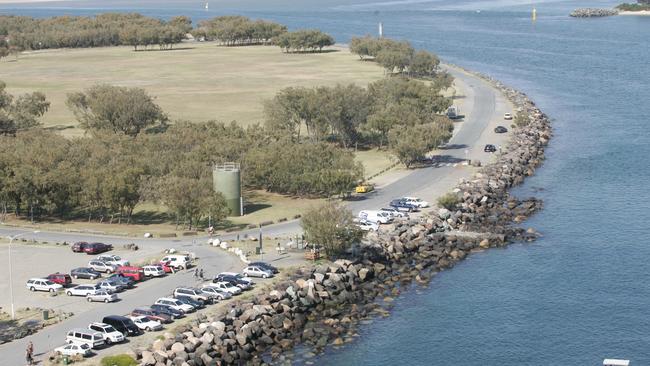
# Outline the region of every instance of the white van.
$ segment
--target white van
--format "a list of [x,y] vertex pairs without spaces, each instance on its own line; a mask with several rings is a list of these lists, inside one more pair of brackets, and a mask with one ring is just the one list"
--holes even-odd
[[179,269],[187,269],[190,265],[190,257],[186,255],[167,255],[160,260],[160,264],[167,264],[168,266],[178,270]]
[[66,342],[70,344],[86,344],[93,349],[99,348],[105,344],[103,335],[101,333],[91,330],[87,329],[78,328],[69,331],[66,336]]
[[384,224],[390,223],[394,220],[390,213],[384,211],[370,210],[364,210],[359,212],[358,218],[365,221],[373,223]]

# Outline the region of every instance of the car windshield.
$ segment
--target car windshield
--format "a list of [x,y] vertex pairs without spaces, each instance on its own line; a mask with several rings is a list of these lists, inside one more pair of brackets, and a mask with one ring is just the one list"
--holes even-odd
[[46,281],[44,281],[46,285],[54,285],[54,283],[48,280]]
[[109,333],[116,332],[116,329],[111,326],[107,326],[109,327],[104,328],[105,332]]

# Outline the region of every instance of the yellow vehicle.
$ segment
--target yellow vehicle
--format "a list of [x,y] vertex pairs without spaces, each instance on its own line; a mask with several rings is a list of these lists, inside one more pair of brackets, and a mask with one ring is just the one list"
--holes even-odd
[[365,183],[361,183],[363,184],[359,184],[355,189],[355,192],[358,193],[367,193],[372,191],[373,189],[374,191],[374,186],[371,184]]

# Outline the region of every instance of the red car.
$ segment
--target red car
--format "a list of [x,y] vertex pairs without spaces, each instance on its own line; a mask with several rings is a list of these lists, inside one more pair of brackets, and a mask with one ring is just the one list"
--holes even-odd
[[113,249],[112,245],[101,243],[90,243],[85,246],[83,250],[86,254],[90,254],[90,255],[102,253]]
[[58,273],[51,274],[44,278],[54,283],[62,285],[64,287],[66,287],[72,284],[72,280],[70,275],[56,272]]
[[168,265],[170,263],[166,262],[162,262],[158,264],[163,268],[163,269],[165,273],[172,273],[174,272],[173,268]]
[[145,277],[143,268],[139,267],[129,266],[119,266],[116,272],[117,274],[121,274],[125,277],[129,277],[133,279],[135,281],[142,281]]
[[71,247],[72,251],[75,252],[79,253],[80,252],[84,252],[85,247],[89,244],[86,242],[75,242]]

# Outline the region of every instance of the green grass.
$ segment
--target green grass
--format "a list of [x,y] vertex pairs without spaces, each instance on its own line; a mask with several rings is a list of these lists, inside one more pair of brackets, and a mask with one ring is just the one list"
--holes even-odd
[[51,103],[51,107],[42,120],[44,125],[59,129],[63,135],[81,135],[83,130],[76,128],[77,122],[65,104],[67,93],[78,91],[98,83],[145,88],[173,120],[205,121],[214,119],[227,122],[235,120],[244,125],[263,121],[263,101],[272,98],[279,89],[290,86],[334,85],[338,83],[354,83],[365,87],[368,83],[383,78],[383,70],[374,63],[358,61],[358,57],[344,49],[318,54],[285,54],[278,47],[264,46],[234,47],[219,47],[212,43],[188,43],[183,50],[136,52],[130,47],[112,47],[85,49],[59,49],[22,53],[16,62],[12,56],[0,60],[1,79],[6,82],[8,91],[13,94],[40,91],[44,92]]

